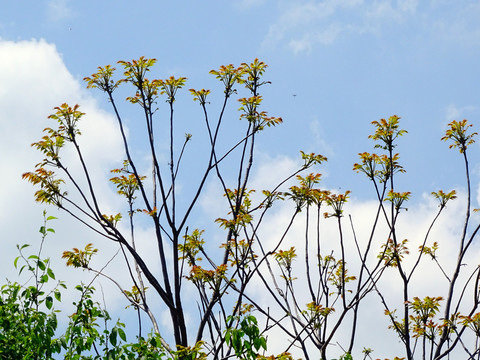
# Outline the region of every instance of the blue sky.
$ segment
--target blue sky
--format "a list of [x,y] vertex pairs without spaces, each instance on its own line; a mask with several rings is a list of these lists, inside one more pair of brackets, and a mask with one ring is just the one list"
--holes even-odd
[[[365,179],[351,170],[359,152],[371,151],[373,144],[366,138],[371,131],[370,121],[398,114],[408,134],[400,140],[398,149],[407,172],[399,183],[414,194],[412,202],[427,213],[432,209],[423,195],[440,188],[463,190],[463,172],[458,154],[440,142],[448,122],[465,118],[470,120],[478,131],[480,108],[478,59],[480,54],[480,5],[477,1],[417,0],[326,0],[322,1],[286,0],[149,1],[138,3],[127,1],[20,0],[1,2],[0,10],[0,124],[2,163],[6,170],[2,177],[5,183],[1,188],[0,224],[3,228],[1,270],[12,275],[10,261],[15,255],[14,243],[30,242],[40,224],[42,207],[34,205],[31,186],[20,181],[20,175],[38,161],[38,157],[28,145],[39,138],[53,107],[65,101],[79,102],[93,121],[87,125],[85,145],[91,153],[102,152],[93,166],[97,170],[118,160],[120,145],[113,135],[114,124],[108,104],[99,92],[85,90],[82,78],[93,73],[98,66],[145,56],[157,58],[158,77],[185,76],[189,79],[186,87],[220,89],[208,71],[222,64],[249,62],[257,57],[270,65],[265,77],[273,83],[264,92],[266,111],[284,119],[284,124],[266,133],[259,147],[260,155],[259,184],[273,172],[281,173],[291,165],[300,150],[324,154],[330,160],[322,171],[325,186],[332,189],[352,189],[352,212],[359,215],[374,195]],[[93,238],[90,234],[61,215],[57,237],[64,239],[61,244],[52,244],[52,254]],[[190,119],[198,115],[198,105],[192,105],[186,95],[180,124],[188,131]],[[474,190],[478,191],[478,144],[471,150]],[[133,134],[136,124],[130,123]]]
[[323,153],[330,158],[332,183],[347,188],[351,164],[358,152],[366,150],[370,121],[394,114],[401,116],[405,127],[410,133],[402,152],[410,170],[425,179],[433,169],[426,170],[415,154],[429,152],[429,146],[439,151],[437,139],[441,137],[445,124],[454,117],[474,118],[478,114],[476,85],[480,76],[475,72],[480,34],[476,21],[480,6],[472,1],[364,1],[356,0],[334,1],[210,1],[206,4],[194,1],[152,3],[146,8],[125,1],[76,3],[71,1],[58,1],[18,2],[3,4],[0,16],[0,36],[5,40],[43,39],[55,45],[69,71],[78,79],[93,72],[97,66],[144,55],[157,58],[159,72],[166,77],[172,73],[189,77],[192,87],[210,86],[212,81],[207,71],[221,64],[245,62],[257,57],[270,65],[267,76],[273,83],[265,96],[270,112],[285,118],[285,125],[275,133],[290,156],[301,149]]

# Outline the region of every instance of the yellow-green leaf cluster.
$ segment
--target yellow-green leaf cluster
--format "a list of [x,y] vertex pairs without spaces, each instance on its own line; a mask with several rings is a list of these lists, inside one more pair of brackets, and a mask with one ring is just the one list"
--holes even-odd
[[76,268],[80,267],[83,268],[88,268],[90,262],[92,258],[98,251],[98,249],[94,248],[92,243],[90,243],[85,246],[84,251],[77,248],[73,248],[72,251],[63,251],[62,258],[67,260],[66,263],[67,266],[72,266]]
[[460,153],[464,153],[469,145],[473,144],[475,142],[474,137],[478,134],[475,132],[468,135],[468,129],[474,125],[467,123],[469,122],[465,119],[461,121],[455,120],[449,123],[445,135],[440,139],[444,141],[451,140],[454,142],[448,148],[459,148]]

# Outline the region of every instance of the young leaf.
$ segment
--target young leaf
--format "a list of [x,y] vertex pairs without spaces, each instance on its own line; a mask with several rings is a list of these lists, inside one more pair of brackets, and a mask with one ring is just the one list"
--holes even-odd
[[15,258],[14,263],[14,267],[17,268],[17,264],[20,257],[21,256],[19,256]]

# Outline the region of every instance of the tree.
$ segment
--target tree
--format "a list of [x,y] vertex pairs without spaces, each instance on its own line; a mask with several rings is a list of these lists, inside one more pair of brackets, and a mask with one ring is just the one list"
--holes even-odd
[[41,258],[41,252],[46,236],[54,229],[47,227],[47,222],[55,218],[44,216],[44,225],[40,228],[41,242],[38,252],[28,256],[23,254],[30,245],[16,246],[20,254],[13,262],[21,275],[24,271],[30,274],[30,280],[22,284],[15,282],[8,282],[1,287],[0,294],[0,359],[50,359],[52,355],[59,352],[61,347],[59,342],[54,338],[58,323],[56,313],[52,311],[54,302],[61,300],[61,288],[65,288],[65,284],[58,280],[55,285],[49,287],[50,283],[56,280],[55,275],[50,266],[50,260]]
[[[261,131],[282,122],[281,118],[267,116],[267,112],[259,110],[262,100],[259,90],[269,82],[261,80],[267,65],[257,60],[237,67],[229,65],[211,72],[223,85],[223,103],[216,121],[212,122],[207,111],[209,90],[189,90],[201,107],[209,143],[209,150],[205,152],[205,164],[203,173],[185,175],[196,175],[196,184],[189,200],[183,200],[180,207],[177,193],[182,157],[192,135],[187,134],[179,149],[174,134],[175,125],[174,108],[177,93],[186,83],[185,77],[149,80],[147,76],[155,63],[154,59],[142,59],[118,62],[124,69],[124,77],[114,81],[115,68],[109,66],[99,67],[98,72],[85,79],[89,88],[98,88],[106,94],[115,112],[124,146],[126,159],[121,168],[112,170],[116,175],[111,180],[127,203],[126,212],[130,231],[124,232],[117,226],[122,217],[122,212],[107,216],[101,209],[88,168],[77,139],[81,134],[79,124],[84,115],[77,106],[60,105],[49,118],[58,122],[58,128],[45,128],[46,135],[33,145],[46,156],[33,172],[26,173],[22,176],[41,188],[35,194],[37,201],[50,203],[65,211],[108,240],[118,243],[124,255],[133,284],[131,291],[121,289],[134,306],[148,313],[156,332],[160,333],[155,317],[148,305],[145,279],[170,311],[175,343],[180,348],[189,346],[182,291],[186,276],[198,289],[200,314],[194,342],[202,341],[206,328],[212,341],[210,352],[217,353],[223,349],[222,331],[232,324],[224,307],[223,296],[236,279],[237,299],[228,301],[235,306],[234,314],[241,308],[244,290],[252,276],[246,276],[243,266],[251,260],[253,238],[240,240],[240,231],[252,221],[250,194],[248,187],[254,156],[255,142]],[[211,174],[216,175],[224,191],[230,211],[229,218],[217,220],[226,230],[223,254],[218,260],[208,255],[203,247],[202,230],[194,230],[188,234],[188,222],[208,179]],[[145,124],[148,149],[151,158],[152,170],[149,184],[139,170],[128,143],[123,121],[114,95],[119,86],[125,84],[133,85],[134,93],[127,101],[140,107]],[[238,85],[245,86],[247,97],[240,98],[240,118],[245,121],[245,133],[233,142],[232,146],[222,153],[218,149],[219,137],[227,106]],[[154,274],[136,249],[134,221],[140,213],[149,218],[155,232],[161,274]],[[165,94],[169,110],[169,150],[167,167],[161,165],[155,142],[157,98]],[[67,144],[72,146],[77,154],[86,183],[84,188],[62,161],[62,150]],[[64,252],[69,265],[91,269],[88,261],[94,253],[92,247],[82,250]],[[235,155],[239,155],[237,174],[233,186],[228,186],[221,165]],[[321,156],[303,154],[304,164],[298,172],[324,160]],[[265,211],[279,194],[275,192],[267,193],[258,210]],[[79,201],[62,188],[67,181],[79,195]],[[210,269],[200,266],[199,254],[207,259]],[[134,203],[138,195],[142,203],[140,210]],[[227,271],[229,262],[237,264],[233,271]],[[221,319],[216,319],[215,307],[220,309]],[[169,262],[169,250],[176,261]],[[169,346],[164,340],[163,345],[169,350]],[[185,269],[190,265],[190,273]]]
[[[277,328],[288,340],[284,354],[277,357],[287,359],[293,346],[300,348],[305,359],[316,358],[328,359],[328,347],[338,341],[339,329],[348,329],[350,337],[341,341],[344,359],[350,358],[355,348],[359,312],[368,294],[377,294],[394,330],[404,345],[406,359],[412,359],[421,350],[423,358],[439,359],[445,357],[460,344],[471,358],[480,353],[477,344],[473,349],[464,345],[465,332],[470,328],[478,335],[478,288],[479,271],[475,268],[465,283],[460,279],[461,266],[479,228],[468,231],[471,211],[469,167],[466,154],[475,134],[469,134],[468,122],[452,122],[443,140],[451,140],[464,156],[468,189],[465,222],[459,253],[453,274],[447,275],[436,254],[439,244],[429,244],[429,233],[448,202],[456,197],[456,191],[432,193],[439,201],[439,210],[421,244],[413,266],[407,266],[404,259],[409,256],[408,240],[402,240],[397,224],[411,193],[397,191],[395,180],[404,170],[394,149],[398,138],[407,132],[400,128],[398,115],[372,122],[376,131],[370,136],[382,154],[363,152],[353,170],[366,175],[373,185],[378,205],[369,236],[358,240],[353,219],[349,219],[349,235],[344,228],[344,210],[351,192],[337,193],[318,187],[322,175],[315,172],[306,175],[304,171],[328,160],[322,155],[301,153],[302,163],[296,171],[272,189],[257,192],[250,186],[256,144],[265,129],[280,124],[281,118],[271,117],[261,109],[262,101],[260,90],[270,82],[262,80],[267,65],[256,59],[249,64],[223,66],[210,72],[222,83],[223,96],[216,120],[212,121],[209,89],[190,90],[194,101],[198,101],[205,126],[208,149],[201,152],[205,166],[201,172],[184,171],[182,160],[193,136],[187,133],[181,144],[177,142],[175,108],[177,93],[186,85],[186,78],[148,79],[156,60],[143,58],[120,62],[124,76],[117,80],[113,66],[99,67],[97,73],[85,78],[88,88],[97,88],[105,93],[116,117],[124,147],[124,161],[110,180],[126,201],[125,208],[114,214],[105,214],[101,208],[89,168],[78,141],[83,114],[78,106],[60,105],[50,117],[59,125],[55,128],[46,128],[44,137],[33,145],[45,156],[33,172],[24,173],[23,177],[39,187],[35,195],[37,201],[53,204],[108,240],[117,243],[123,255],[133,286],[127,291],[113,277],[90,266],[90,260],[97,250],[91,245],[63,253],[68,265],[88,269],[115,282],[134,308],[147,314],[162,344],[171,354],[175,353],[158,326],[155,315],[149,306],[151,289],[169,311],[173,329],[173,338],[179,358],[192,359],[208,356],[221,360],[235,355],[253,359],[265,349],[268,331]],[[138,106],[146,129],[146,147],[151,163],[151,174],[148,178],[141,170],[140,160],[134,157],[116,96],[117,89],[124,85],[133,85],[133,93],[126,101]],[[205,230],[194,226],[194,213],[208,180],[215,178],[222,191],[229,211],[215,220],[223,231],[223,242],[214,244],[211,236],[205,241]],[[444,297],[437,295],[420,299],[411,295],[411,283],[425,257],[435,261],[449,285]],[[135,222],[148,220],[154,230],[161,272],[155,273],[137,248]],[[238,91],[246,91],[245,97],[239,96],[241,118],[245,131],[225,148],[222,132],[229,113],[228,106]],[[278,238],[263,234],[262,229],[272,208],[280,201],[289,201],[293,204],[290,217]],[[402,287],[400,320],[385,294],[381,278],[393,269],[397,271]],[[196,287],[198,318],[192,333],[186,324],[185,287]],[[74,176],[62,159],[62,151],[69,144],[77,154],[84,181]],[[335,247],[326,246],[322,237],[322,228],[325,221],[336,221],[338,241]],[[303,222],[304,238],[298,247],[283,248],[297,222]],[[263,305],[252,285],[254,280],[263,285],[271,300],[271,306]],[[166,98],[167,126],[157,123],[161,95]],[[162,154],[156,142],[159,134],[167,134],[168,150]],[[444,321],[434,322],[445,298]],[[468,288],[473,292],[474,303],[468,304],[464,296]],[[178,188],[187,182],[191,191],[179,193]],[[387,234],[379,234],[380,224],[386,224]],[[251,314],[252,310],[261,315],[259,323]],[[304,280],[296,278],[301,265]],[[370,357],[371,349],[364,349],[365,358]],[[217,245],[223,250],[219,256],[214,250]],[[379,246],[373,240],[377,237],[383,238]],[[161,157],[168,158],[168,164],[162,164]],[[226,141],[236,134],[227,132]],[[122,227],[122,218],[127,218],[127,224]]]
[[[441,190],[431,193],[439,203],[439,209],[420,244],[412,266],[404,265],[404,257],[409,256],[408,239],[401,240],[397,223],[402,210],[406,210],[405,205],[410,197],[410,192],[397,192],[395,180],[397,174],[405,171],[399,163],[399,155],[394,153],[397,138],[407,132],[399,127],[399,116],[393,116],[388,119],[373,122],[376,131],[369,137],[378,143],[374,147],[384,150],[385,154],[381,155],[360,153],[361,163],[354,165],[354,170],[364,173],[373,183],[379,206],[379,213],[383,214],[389,232],[379,257],[385,265],[396,270],[402,285],[402,316],[397,320],[396,309],[392,309],[381,288],[374,287],[385,309],[385,314],[391,319],[391,327],[398,335],[404,345],[406,358],[413,359],[418,350],[419,340],[422,359],[439,359],[447,357],[460,344],[471,359],[480,353],[476,343],[473,349],[463,345],[464,333],[472,325],[473,317],[479,307],[479,267],[469,270],[464,266],[464,272],[472,271],[462,280],[460,276],[469,249],[480,228],[479,223],[470,228],[471,198],[471,190],[467,148],[474,143],[474,137],[478,134],[469,132],[471,125],[464,121],[451,121],[442,140],[453,142],[449,148],[458,148],[463,157],[466,175],[466,210],[464,224],[460,237],[458,258],[453,263],[453,272],[448,275],[436,255],[440,245],[436,242],[431,243],[429,234],[449,201],[456,199],[456,191],[445,192]],[[426,296],[423,300],[411,294],[411,283],[414,278],[423,276],[418,271],[419,265],[424,258],[432,260],[438,267],[439,274],[446,280],[445,298],[441,296]],[[445,300],[442,319],[435,319],[442,310],[440,303]],[[474,301],[469,301],[465,298],[467,290],[471,292]],[[389,206],[385,207],[383,202],[388,202]]]
[[[146,338],[138,337],[134,343],[126,343],[125,325],[118,321],[111,327],[109,313],[91,298],[95,291],[91,284],[81,284],[74,287],[80,292],[79,300],[73,303],[75,311],[68,318],[66,328],[60,334],[58,323],[62,322],[60,310],[55,307],[62,299],[62,293],[68,288],[63,281],[57,280],[49,258],[43,258],[44,243],[48,235],[54,233],[54,229],[49,227],[49,223],[56,218],[52,216],[47,216],[44,210],[44,223],[40,228],[41,240],[37,251],[28,256],[31,245],[25,244],[17,247],[20,255],[13,262],[18,271],[19,278],[29,276],[23,283],[9,281],[0,288],[0,359],[22,359],[49,360],[56,357],[68,360],[109,359],[165,359],[166,355],[158,336],[151,334]],[[178,360],[178,355],[174,354],[174,359]]]

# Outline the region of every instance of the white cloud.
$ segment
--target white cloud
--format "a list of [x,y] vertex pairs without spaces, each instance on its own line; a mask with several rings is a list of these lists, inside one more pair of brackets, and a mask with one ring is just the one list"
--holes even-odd
[[335,154],[333,147],[324,139],[325,132],[322,126],[322,122],[318,119],[315,119],[310,123],[309,128],[315,141],[314,143],[310,145],[313,149],[319,149],[315,151],[317,152],[327,157],[327,158]]
[[54,21],[61,21],[70,18],[73,14],[73,12],[69,5],[69,0],[49,0],[47,7],[47,15],[49,20]]
[[265,0],[237,0],[236,2],[237,6],[244,10],[246,10],[250,9],[254,7],[257,7],[265,3],[267,1]]
[[313,48],[319,45],[331,45],[341,36],[345,36],[353,34],[375,33],[379,34],[381,29],[392,22],[402,22],[406,19],[416,14],[418,6],[418,0],[399,0],[394,2],[390,0],[367,2],[360,0],[326,0],[322,1],[303,1],[289,2],[285,5],[279,5],[280,14],[276,22],[271,25],[262,45],[267,48],[275,47],[281,44],[286,44],[294,54],[311,52]]
[[454,104],[449,104],[451,105],[448,105],[445,111],[445,118],[447,123],[451,122],[451,121],[455,120],[459,121],[465,119],[463,118],[468,118],[469,113],[476,110],[477,108],[476,106],[470,105],[460,106],[460,107]]
[[362,0],[326,0],[328,1],[316,2],[311,1],[305,2],[289,2],[287,6],[282,7],[280,16],[276,23],[270,26],[269,31],[263,43],[265,47],[274,46],[281,42],[285,42],[285,38],[291,38],[291,33],[295,33],[299,30],[303,35],[299,41],[296,35],[288,43],[293,50],[308,50],[310,47],[309,41],[327,44],[334,40],[333,34],[339,29],[332,31],[331,26],[327,26],[327,30],[323,29],[322,21],[333,15],[337,11],[344,9],[351,9],[362,3]]
[[399,21],[403,20],[406,16],[414,14],[416,12],[418,4],[418,0],[400,0],[396,1],[396,4],[392,4],[392,0],[388,0],[384,1],[376,1],[367,9],[366,13],[367,17],[370,21],[374,18],[384,21],[391,21],[389,20]]
[[310,33],[306,33],[300,38],[293,39],[288,43],[289,47],[293,52],[296,55],[300,53],[310,53],[315,45],[319,44],[322,45],[329,45],[333,43],[338,37],[342,32],[342,28],[340,24],[330,24],[327,28],[320,31]]
[[[123,151],[117,135],[117,127],[112,116],[100,109],[93,98],[87,93],[67,69],[55,46],[42,40],[36,40],[16,42],[0,40],[0,132],[2,136],[0,147],[2,154],[2,185],[0,189],[1,204],[0,209],[0,227],[5,235],[1,240],[2,251],[0,264],[3,275],[15,279],[12,261],[17,255],[15,245],[26,243],[38,245],[39,234],[37,230],[42,224],[42,210],[47,206],[35,204],[33,196],[35,190],[32,185],[21,179],[22,173],[33,170],[35,164],[41,160],[41,154],[29,145],[39,140],[45,127],[55,127],[54,121],[46,118],[52,112],[54,107],[66,102],[72,105],[81,104],[80,110],[87,113],[80,126],[83,134],[81,140],[85,157],[96,180],[103,180],[95,185],[97,191],[105,196],[101,200],[107,209],[115,207],[116,197],[112,196],[113,192],[105,180],[107,169],[121,164]],[[52,207],[47,207],[48,213],[61,218],[51,224],[56,230],[56,234],[50,236],[47,242],[45,256],[51,257],[58,278],[75,282],[83,281],[88,282],[91,276],[83,272],[67,270],[60,258],[62,251],[75,247],[82,247],[89,242],[93,242],[105,255],[99,257],[99,264],[115,251],[108,243],[74,221],[65,213],[59,213]],[[64,157],[67,163],[74,164],[71,154],[67,151]],[[80,170],[80,166],[70,165],[69,169],[78,174]],[[116,299],[119,293],[110,291],[109,298]],[[68,296],[76,296],[75,291],[70,291]]]
[[461,116],[461,110],[456,106],[452,104],[448,106],[446,110],[446,119],[449,123],[450,122],[454,120],[458,120]]
[[447,45],[451,52],[451,45],[466,47],[466,48],[477,47],[480,43],[480,29],[478,21],[480,14],[480,5],[478,2],[462,1],[461,6],[453,7],[451,3],[436,9],[439,15],[432,21],[431,30],[436,39]]
[[398,2],[398,6],[401,11],[403,12],[407,12],[414,13],[417,9],[419,2],[418,0],[399,0]]

